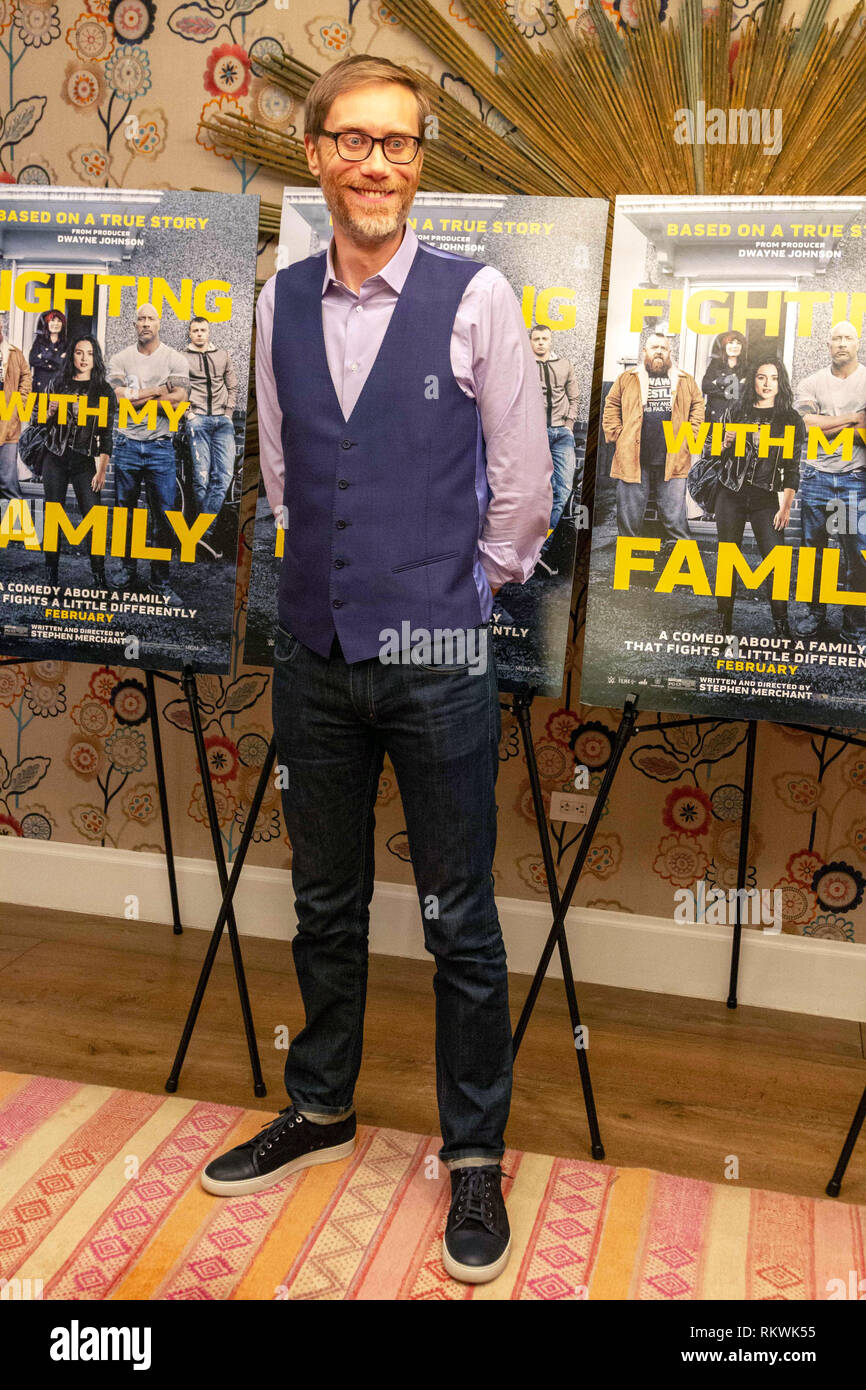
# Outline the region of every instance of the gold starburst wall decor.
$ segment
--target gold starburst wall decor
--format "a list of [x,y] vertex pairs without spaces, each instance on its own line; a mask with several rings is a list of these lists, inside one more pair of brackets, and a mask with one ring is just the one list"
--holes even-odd
[[[786,0],[769,0],[732,35],[732,0],[725,0],[706,18],[699,0],[683,0],[677,18],[662,23],[651,0],[637,0],[638,25],[617,30],[598,0],[589,0],[590,24],[570,25],[556,0],[538,6],[539,38],[529,41],[499,0],[461,0],[468,15],[484,31],[502,55],[495,72],[428,0],[389,0],[389,8],[449,71],[469,83],[496,115],[484,121],[420,71],[438,122],[435,139],[426,140],[422,188],[468,193],[511,193],[613,197],[616,193],[776,195],[861,193],[866,187],[866,36],[863,0],[842,20],[826,23],[829,0],[811,0],[801,24],[785,14]],[[201,123],[225,152],[244,155],[284,174],[292,183],[311,183],[301,140],[239,115],[225,112]],[[255,71],[302,100],[318,73],[289,56],[255,59]]]

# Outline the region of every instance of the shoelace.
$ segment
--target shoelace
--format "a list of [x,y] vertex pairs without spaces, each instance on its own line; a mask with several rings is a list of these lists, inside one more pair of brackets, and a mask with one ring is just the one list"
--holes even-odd
[[489,1231],[495,1234],[494,1215],[492,1196],[492,1177],[489,1171],[479,1167],[468,1167],[461,1170],[455,1200],[455,1216],[454,1225],[459,1226],[468,1221],[477,1221]]
[[295,1106],[291,1105],[280,1111],[275,1119],[263,1126],[252,1141],[260,1156],[264,1155],[286,1128],[292,1128],[296,1122],[299,1126],[303,1121],[303,1116],[296,1111]]

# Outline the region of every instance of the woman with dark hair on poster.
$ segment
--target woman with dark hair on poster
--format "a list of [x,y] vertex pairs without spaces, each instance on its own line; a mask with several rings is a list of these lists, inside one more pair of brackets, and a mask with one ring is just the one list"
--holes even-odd
[[[779,357],[767,357],[748,372],[746,390],[741,404],[724,412],[721,422],[725,430],[714,508],[719,542],[730,542],[741,546],[747,520],[750,524],[761,555],[765,558],[776,545],[783,543],[792,503],[799,484],[799,462],[806,431],[802,418],[793,406],[793,394],[786,368]],[[734,424],[769,424],[771,438],[782,438],[787,427],[792,427],[792,449],[786,458],[784,444],[771,444],[766,457],[760,457],[757,431],[746,434],[744,453],[734,454]],[[791,638],[786,600],[770,599],[775,636]],[[736,582],[735,574],[731,597],[716,599],[725,634],[732,633]],[[777,492],[784,492],[780,506]]]
[[32,388],[34,392],[48,392],[52,380],[63,369],[67,356],[66,329],[66,317],[57,310],[51,309],[41,314],[38,321],[34,338],[29,354],[29,361],[33,377]]
[[[103,356],[97,340],[91,335],[78,335],[72,340],[62,371],[51,383],[52,392],[80,396],[86,395],[89,409],[96,411],[102,399],[107,401],[104,425],[100,424],[96,414],[90,415],[79,425],[77,407],[70,404],[64,424],[57,419],[58,408],[56,401],[49,406],[49,425],[43,462],[43,483],[46,502],[57,502],[64,506],[70,482],[83,518],[94,505],[104,482],[112,449],[112,436],[117,400],[106,380]],[[107,587],[104,556],[91,555],[91,569],[96,586]],[[45,560],[51,582],[58,581],[59,551],[45,552]]]
[[725,410],[736,407],[742,399],[747,382],[745,366],[746,339],[738,330],[729,330],[718,335],[713,344],[710,360],[701,383],[701,390],[706,400],[706,421],[713,422],[720,420]]

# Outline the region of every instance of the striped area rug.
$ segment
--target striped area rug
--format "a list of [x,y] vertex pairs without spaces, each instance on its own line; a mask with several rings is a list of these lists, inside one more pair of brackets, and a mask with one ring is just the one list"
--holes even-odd
[[579,1161],[508,1150],[502,1164],[514,1245],[508,1270],[492,1284],[468,1288],[452,1281],[441,1266],[440,1245],[449,1196],[448,1174],[436,1162],[438,1138],[362,1127],[351,1159],[307,1170],[264,1194],[230,1200],[210,1196],[199,1187],[198,1170],[217,1153],[254,1135],[267,1117],[264,1112],[38,1077],[0,1073],[0,1279],[40,1281],[44,1299],[175,1299],[554,1300],[827,1299],[828,1281],[865,1269],[866,1208]]

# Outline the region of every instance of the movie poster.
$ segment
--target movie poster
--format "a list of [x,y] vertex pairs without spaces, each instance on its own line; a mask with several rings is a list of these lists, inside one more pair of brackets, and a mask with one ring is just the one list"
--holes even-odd
[[[555,468],[552,527],[534,571],[523,585],[508,583],[495,595],[491,629],[501,687],[530,686],[539,694],[559,696],[562,686],[578,528],[589,526],[581,494],[608,203],[602,200],[420,193],[409,220],[422,241],[494,266],[506,276],[521,304],[526,327],[538,364],[539,387],[548,408],[548,436]],[[280,537],[262,485],[257,506],[244,661],[250,664],[270,664],[275,634]],[[324,250],[330,239],[330,215],[319,190],[288,188],[284,192],[278,264],[284,266]]]
[[258,197],[155,190],[3,187],[0,204],[0,656],[179,669],[226,673],[230,666],[258,225]]
[[863,728],[866,709],[866,364],[862,337],[866,299],[866,198],[620,197],[616,201],[581,699],[585,704],[621,707],[632,690],[643,709]]

